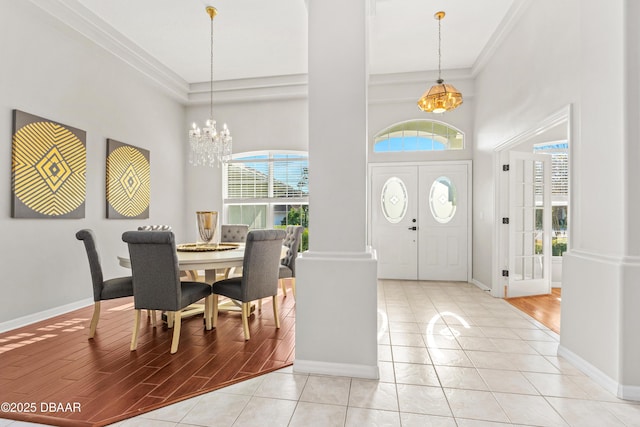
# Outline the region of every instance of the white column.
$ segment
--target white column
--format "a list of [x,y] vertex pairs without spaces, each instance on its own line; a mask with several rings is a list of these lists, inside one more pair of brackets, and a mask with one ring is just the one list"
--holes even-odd
[[365,0],[310,0],[308,4],[309,22],[309,136],[310,250],[302,254],[296,265],[297,296],[296,303],[296,357],[293,371],[370,378],[378,378],[377,357],[377,288],[375,255],[366,245],[366,202],[367,104],[367,4]]

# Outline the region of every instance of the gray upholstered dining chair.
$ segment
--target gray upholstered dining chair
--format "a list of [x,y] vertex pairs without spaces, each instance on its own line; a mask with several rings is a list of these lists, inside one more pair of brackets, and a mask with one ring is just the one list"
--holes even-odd
[[[167,225],[144,225],[137,228],[138,231],[173,231],[171,226]],[[198,277],[198,270],[189,270],[185,271],[180,271],[180,278],[185,278],[192,281],[197,281]]]
[[221,295],[241,302],[242,310],[242,321],[245,340],[250,340],[248,321],[250,313],[250,302],[272,296],[274,316],[277,329],[280,325],[277,302],[279,261],[282,249],[282,243],[285,236],[284,230],[272,230],[254,230],[249,232],[247,236],[243,264],[243,273],[241,277],[235,277],[215,282],[212,287],[213,299],[213,326],[217,327],[218,307],[218,296]]
[[281,279],[291,278],[291,285],[293,296],[296,297],[295,274],[295,265],[299,250],[302,236],[304,230],[304,226],[296,226],[290,225],[286,227],[286,235],[283,243],[288,249],[285,257],[281,260],[281,264],[279,270],[279,279],[281,287],[285,297],[287,296],[285,281]]
[[139,331],[141,309],[168,311],[169,326],[173,323],[173,335],[171,347],[172,354],[177,351],[180,337],[181,319],[181,310],[193,303],[205,298],[205,322],[207,330],[211,329],[211,287],[206,283],[187,281],[180,281],[174,234],[169,231],[130,231],[123,233],[122,238],[128,245],[133,277],[133,285],[135,320],[131,344],[131,351],[136,350]]
[[[245,243],[247,235],[249,231],[249,226],[244,224],[221,224],[221,230],[220,243]],[[226,279],[231,275],[240,275],[242,271],[242,267],[233,267],[225,269],[222,278]]]
[[81,229],[76,234],[76,238],[83,241],[87,253],[92,280],[94,301],[94,310],[89,329],[89,340],[94,337],[99,319],[102,300],[106,300],[133,296],[132,276],[120,277],[104,280],[99,254],[97,250],[95,234],[91,229]]
[[222,224],[221,229],[220,242],[245,243],[247,235],[249,231],[249,226],[244,224]]

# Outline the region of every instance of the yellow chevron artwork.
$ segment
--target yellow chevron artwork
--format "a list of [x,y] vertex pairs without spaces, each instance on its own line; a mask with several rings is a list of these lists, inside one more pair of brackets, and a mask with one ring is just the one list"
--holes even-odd
[[72,127],[17,110],[13,110],[12,169],[12,218],[85,218],[86,179],[86,132]]
[[127,218],[136,219],[149,218],[150,196],[150,155],[148,150],[143,149],[119,142],[108,138],[107,143],[106,177],[107,218],[123,219]]

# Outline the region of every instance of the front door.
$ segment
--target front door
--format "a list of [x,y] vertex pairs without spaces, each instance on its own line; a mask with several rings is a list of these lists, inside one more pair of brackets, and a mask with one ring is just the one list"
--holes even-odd
[[467,188],[467,164],[419,166],[419,175],[420,208],[419,217],[419,242],[418,251],[419,255],[418,278],[424,280],[467,281],[468,261],[468,217]]
[[378,278],[417,280],[417,214],[418,210],[417,183],[418,172],[416,167],[397,166],[372,166],[371,194],[372,246],[376,249],[378,258]]
[[546,294],[551,293],[551,258],[552,254],[551,243],[551,156],[547,155],[510,151],[509,188],[509,275],[507,297],[513,297]]
[[469,262],[468,183],[470,163],[434,163],[430,164],[399,166],[377,165],[371,167],[371,226],[372,246],[376,249],[378,257],[378,277],[388,279],[462,281],[468,281]]

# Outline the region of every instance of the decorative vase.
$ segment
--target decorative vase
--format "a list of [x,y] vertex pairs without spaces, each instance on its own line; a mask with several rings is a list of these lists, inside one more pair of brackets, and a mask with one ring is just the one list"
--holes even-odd
[[217,227],[218,216],[218,212],[214,211],[196,211],[198,229],[200,237],[205,244],[209,244],[214,239]]

